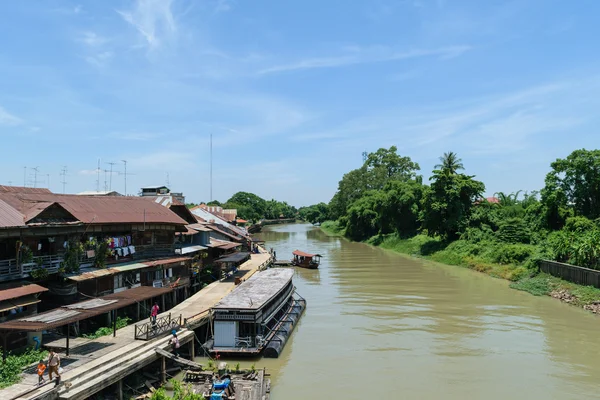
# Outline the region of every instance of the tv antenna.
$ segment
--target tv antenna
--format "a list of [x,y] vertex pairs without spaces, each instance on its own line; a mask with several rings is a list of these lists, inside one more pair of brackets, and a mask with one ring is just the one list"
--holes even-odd
[[61,182],[63,187],[63,194],[65,194],[65,187],[67,183],[66,180],[67,170],[67,166],[63,166],[63,167],[60,174],[62,178]]
[[33,168],[34,173],[33,186],[35,188],[37,187],[37,183],[38,183],[37,179],[37,175],[39,171],[39,166],[35,166],[37,167]]
[[169,173],[167,171],[166,176],[166,186],[169,187],[170,187]]
[[121,160],[124,164],[124,171],[123,173],[119,172],[116,173],[119,175],[124,175],[125,192],[124,195],[127,196],[127,176],[131,175],[135,175],[136,174],[128,173],[127,170],[127,160]]
[[213,201],[213,151],[212,132],[210,135],[210,197],[209,195],[210,201]]
[[100,190],[100,170],[101,172],[100,166],[101,160],[102,159],[98,158],[97,168],[96,170],[97,174],[96,187],[96,192],[99,192]]
[[24,170],[24,179],[23,183],[24,181],[23,185],[24,187],[28,186],[26,184],[27,177],[26,179],[27,175],[27,168],[25,165]]
[[113,166],[117,163],[113,162],[108,162],[106,163],[110,165],[109,188],[108,191],[112,191],[112,184]]

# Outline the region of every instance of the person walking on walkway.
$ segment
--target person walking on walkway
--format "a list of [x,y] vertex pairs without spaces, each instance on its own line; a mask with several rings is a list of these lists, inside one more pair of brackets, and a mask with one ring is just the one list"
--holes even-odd
[[48,366],[49,374],[49,380],[52,381],[53,377],[53,372],[57,377],[55,386],[58,386],[60,382],[61,378],[61,376],[59,372],[60,364],[60,359],[59,355],[52,350],[51,350],[49,354]]
[[178,356],[179,358],[178,350],[180,346],[180,345],[179,341],[175,332],[173,332],[171,340],[171,343],[173,347],[173,352],[177,358]]
[[151,318],[153,326],[155,323],[156,325],[156,319],[159,312],[159,307],[157,302],[156,301],[151,309]]
[[41,385],[44,380],[43,375],[46,369],[46,366],[43,360],[44,359],[41,359],[37,367],[38,380],[38,384]]

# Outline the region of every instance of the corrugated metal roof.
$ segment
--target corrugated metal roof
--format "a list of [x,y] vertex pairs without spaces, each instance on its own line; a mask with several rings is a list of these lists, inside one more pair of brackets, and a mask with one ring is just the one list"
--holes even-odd
[[16,227],[25,226],[24,219],[23,215],[12,207],[7,203],[0,199],[0,227]]
[[0,185],[0,192],[7,193],[37,193],[39,194],[44,193],[48,193],[46,194],[52,193],[49,189],[45,188],[34,188],[26,187],[12,186],[8,186]]
[[247,233],[243,230],[236,226],[213,214],[202,208],[194,208],[190,210],[196,217],[200,217],[203,220],[210,223],[211,222],[221,225],[234,232],[235,232],[241,236],[247,236]]
[[220,229],[216,226],[214,225],[210,225],[210,228],[214,231],[226,236],[237,241],[242,240],[242,237],[231,234]]
[[201,223],[197,223],[199,224],[192,224],[188,225],[188,228],[190,228],[196,231],[201,231],[208,232],[212,231],[210,228],[205,225]]
[[8,300],[13,299],[24,296],[35,294],[37,294],[48,291],[48,289],[36,284],[29,284],[29,285],[13,288],[2,290],[0,290],[0,301]]
[[128,271],[153,267],[187,261],[192,258],[180,256],[176,257],[154,260],[148,260],[135,262],[131,262],[122,264],[108,268],[90,268],[83,270],[79,274],[67,277],[69,279],[78,282],[94,279],[109,275],[113,275]]
[[[2,206],[6,209],[6,204],[13,208],[11,222],[17,226],[22,226],[22,222],[18,225],[14,219],[15,211],[21,214],[22,219],[28,216],[39,214],[40,210],[56,203],[62,207],[75,218],[83,223],[90,224],[135,223],[157,223],[179,225],[185,225],[187,222],[167,208],[146,200],[142,197],[118,196],[91,196],[63,195],[48,193],[40,193],[0,192],[0,200],[6,203]],[[0,224],[0,226],[14,226],[12,225]]]
[[[190,246],[182,247],[181,249],[177,249],[174,251],[178,254],[182,254],[182,255],[191,253],[199,251],[205,250],[208,248],[203,246],[197,245],[194,245]],[[176,252],[180,251],[179,252],[179,253]]]
[[27,317],[2,323],[0,323],[0,330],[10,330],[36,332],[55,328],[103,314],[113,310],[122,308],[141,301],[160,296],[173,290],[171,287],[156,288],[151,286],[143,286],[131,289],[98,298],[93,300],[103,300],[90,307],[90,299],[67,307],[61,307],[50,311]]

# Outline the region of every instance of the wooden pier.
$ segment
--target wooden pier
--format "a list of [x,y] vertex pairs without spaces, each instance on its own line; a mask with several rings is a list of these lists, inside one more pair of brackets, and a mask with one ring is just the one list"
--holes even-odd
[[[68,400],[83,400],[114,384],[118,387],[118,392],[122,399],[122,379],[155,361],[167,358],[157,352],[157,348],[165,351],[170,350],[170,335],[166,331],[162,336],[144,340],[135,340],[136,325],[130,325],[117,331],[116,336],[105,336],[93,340],[71,339],[71,353],[68,358],[61,354],[63,365],[62,383],[57,392],[50,384],[31,391],[37,380],[37,375],[33,373],[25,375],[22,382],[0,391],[0,399],[29,400],[53,400],[57,399]],[[242,265],[236,274],[228,279],[214,282],[183,302],[158,317],[168,317],[168,314],[182,316],[184,324],[177,334],[181,345],[189,345],[193,349],[195,341],[193,329],[200,326],[208,321],[208,311],[224,297],[236,288],[235,280],[246,280],[259,270],[267,268],[273,258],[264,250],[259,254],[252,254],[251,259]],[[67,346],[64,338],[51,343],[44,343],[44,346],[59,348]]]

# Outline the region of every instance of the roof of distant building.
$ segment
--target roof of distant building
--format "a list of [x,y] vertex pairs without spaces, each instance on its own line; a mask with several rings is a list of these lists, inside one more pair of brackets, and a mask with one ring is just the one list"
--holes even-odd
[[[49,193],[37,193],[6,191],[0,191],[0,207],[2,211],[0,219],[0,227],[15,227],[35,224],[42,225],[55,224],[53,225],[81,223],[88,224],[140,223],[152,223],[182,225],[188,223],[172,211],[156,203],[148,201],[141,197],[125,196],[90,196],[68,195]],[[65,215],[63,219],[50,218],[46,219],[44,214],[49,215],[51,210],[57,210],[60,214]]]
[[122,196],[122,194],[121,194],[116,191],[85,191],[77,194],[77,195],[84,196]]

